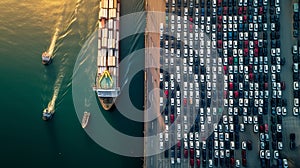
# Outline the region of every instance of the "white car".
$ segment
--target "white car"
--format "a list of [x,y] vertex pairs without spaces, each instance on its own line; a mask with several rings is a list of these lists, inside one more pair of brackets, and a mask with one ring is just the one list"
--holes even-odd
[[287,159],[283,159],[283,166],[284,168],[288,168],[288,164]]
[[246,150],[246,141],[242,141],[242,145],[241,145],[243,150]]
[[240,123],[240,131],[243,132],[245,131],[245,127],[243,123]]
[[160,150],[163,150],[164,148],[164,143],[162,142],[160,142]]
[[299,114],[299,108],[295,107],[293,107],[293,114],[294,116],[298,116]]
[[299,88],[299,83],[297,82],[292,83],[294,84],[293,87],[294,85],[294,90],[298,90]]
[[266,159],[270,159],[270,150],[266,150],[265,153],[265,157]]
[[165,133],[165,140],[167,143],[168,139],[168,133]]
[[254,125],[253,129],[254,127],[253,131],[256,133],[258,133],[258,124],[254,124]]
[[230,148],[231,150],[235,150],[235,145],[234,141],[230,141]]
[[274,150],[274,159],[278,159],[279,158],[279,154],[278,150]]
[[299,98],[294,98],[294,105],[295,107],[299,107]]
[[260,150],[260,158],[263,159],[265,158],[265,154],[264,150]]
[[285,116],[287,115],[287,111],[286,107],[283,106],[282,109],[282,115]]
[[277,124],[277,132],[281,132],[282,131],[282,127],[281,124]]
[[278,150],[282,150],[283,146],[283,143],[282,142],[278,142]]

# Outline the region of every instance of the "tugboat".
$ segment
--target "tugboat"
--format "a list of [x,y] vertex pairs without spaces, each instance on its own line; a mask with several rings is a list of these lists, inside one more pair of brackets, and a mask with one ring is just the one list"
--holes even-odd
[[51,55],[50,53],[49,55],[49,53],[45,51],[45,52],[42,53],[42,64],[46,65],[50,64],[52,60]]
[[90,114],[90,112],[84,112],[84,114],[81,122],[82,128],[85,128],[87,125],[89,120]]
[[94,89],[96,92],[101,105],[105,110],[110,110],[120,93],[119,78],[119,32],[120,0],[100,0],[100,4],[99,19],[98,23],[99,27],[98,40],[97,70],[97,75]]
[[45,121],[51,120],[53,118],[54,112],[53,110],[49,110],[48,107],[44,109],[43,112],[42,119]]

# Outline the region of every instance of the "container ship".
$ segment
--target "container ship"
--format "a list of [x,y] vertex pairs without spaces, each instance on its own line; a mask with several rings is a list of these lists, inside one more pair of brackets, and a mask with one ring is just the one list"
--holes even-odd
[[49,55],[49,53],[45,51],[45,52],[42,53],[42,64],[46,65],[50,64],[52,60],[51,55],[50,53]]
[[82,128],[85,128],[87,125],[89,120],[90,114],[90,112],[84,112],[84,113],[81,123]]
[[95,84],[95,90],[101,105],[105,110],[110,110],[119,94],[120,94],[119,79],[119,34],[120,0],[100,0],[100,5],[98,25],[99,25],[98,32],[98,43],[97,66],[97,74]]

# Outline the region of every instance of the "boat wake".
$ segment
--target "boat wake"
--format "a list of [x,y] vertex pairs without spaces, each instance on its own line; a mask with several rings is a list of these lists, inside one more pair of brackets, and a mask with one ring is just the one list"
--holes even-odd
[[58,32],[59,34],[59,28],[56,28],[55,31],[54,36],[53,34],[52,39],[49,47],[47,51],[47,53],[53,57],[54,57],[53,53],[55,48],[55,45],[59,35]]
[[53,112],[55,111],[55,107],[56,101],[58,97],[59,92],[60,90],[64,75],[61,70],[58,75],[58,77],[55,82],[54,87],[52,98],[48,104],[47,109],[49,110],[47,111]]

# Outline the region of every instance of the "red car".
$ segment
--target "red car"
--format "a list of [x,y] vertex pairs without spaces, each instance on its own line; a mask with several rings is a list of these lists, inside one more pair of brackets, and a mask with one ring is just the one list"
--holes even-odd
[[218,0],[217,6],[219,6],[217,7],[221,6],[222,0]]
[[249,52],[248,48],[245,48],[244,51],[244,57],[247,57]]
[[230,160],[231,166],[234,166],[235,165],[235,161],[233,157],[231,157]]
[[187,104],[187,98],[184,98],[183,101],[185,107]]
[[218,48],[222,48],[222,40],[218,40],[217,47]]
[[258,54],[258,47],[255,47],[254,50],[254,56],[256,56],[257,58]]
[[193,18],[191,16],[189,19],[190,22],[193,22]]
[[190,31],[191,34],[193,31],[193,25],[191,24],[189,25]]
[[173,123],[174,121],[174,114],[170,114],[170,122]]
[[286,86],[284,81],[282,81],[281,84],[281,89],[284,90],[286,89]]
[[258,46],[258,40],[254,40],[254,47],[257,48]]
[[244,15],[243,18],[243,22],[246,23],[247,23],[247,15]]
[[240,7],[238,9],[238,15],[242,15],[243,11],[243,9],[244,8]]
[[259,127],[259,131],[262,132],[266,131],[265,130],[264,125],[260,125]]
[[187,158],[188,158],[188,150],[186,149],[184,149],[184,157]]
[[241,154],[242,152],[242,158],[246,158],[246,150],[242,150]]
[[249,80],[252,81],[253,81],[254,77],[253,73],[249,73]]
[[217,24],[217,31],[220,32],[222,31],[222,24]]
[[264,11],[263,8],[264,7],[259,7],[259,11],[258,14],[261,15],[262,15]]
[[243,158],[242,160],[242,164],[245,168],[247,166],[247,162],[246,158]]
[[225,99],[228,98],[228,91],[224,91],[224,95],[223,95]]
[[268,82],[264,83],[264,89],[267,90],[268,90],[268,83],[266,83]]
[[238,98],[239,96],[239,92],[238,91],[234,91],[234,98]]
[[227,7],[223,7],[223,15],[227,15]]
[[233,90],[233,82],[230,82],[229,85],[229,90]]
[[218,16],[218,23],[222,23],[222,16]]
[[249,73],[253,73],[253,66],[251,65],[249,65]]
[[268,133],[268,124],[267,123],[264,125],[265,129],[265,133]]
[[167,98],[168,96],[169,91],[167,90],[164,91],[164,92],[166,96]]
[[198,159],[196,160],[197,164],[197,167],[200,168],[200,159]]
[[194,155],[194,149],[190,149],[190,157],[193,157]]
[[248,40],[245,40],[244,43],[244,48],[248,48],[249,43]]
[[181,146],[181,141],[180,140],[177,142],[177,146],[179,150]]
[[245,5],[243,8],[243,14],[246,15],[247,13],[247,7]]
[[228,57],[228,64],[231,65],[233,64],[233,57]]
[[190,162],[191,167],[195,166],[194,165],[194,159],[192,158],[191,157]]
[[227,68],[227,66],[225,64],[223,67],[225,75],[226,74],[228,73]]

